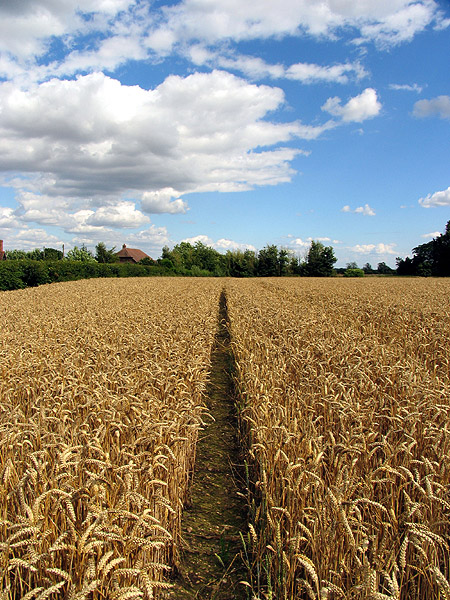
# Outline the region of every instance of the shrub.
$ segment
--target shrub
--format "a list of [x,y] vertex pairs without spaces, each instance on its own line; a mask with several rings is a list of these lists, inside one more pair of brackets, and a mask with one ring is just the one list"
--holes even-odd
[[355,268],[347,268],[343,275],[345,277],[363,277],[366,275],[365,274],[363,269]]
[[23,261],[22,270],[22,279],[25,285],[29,287],[36,287],[42,284],[50,283],[51,279],[49,275],[48,266],[46,262],[39,260],[29,260]]
[[22,261],[15,260],[0,261],[0,290],[3,291],[20,289],[25,287],[22,277],[23,277]]

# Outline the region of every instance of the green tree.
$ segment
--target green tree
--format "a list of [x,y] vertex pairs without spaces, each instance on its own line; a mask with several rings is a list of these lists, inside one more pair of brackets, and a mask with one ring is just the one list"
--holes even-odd
[[377,273],[379,274],[390,275],[394,273],[395,271],[384,262],[379,262],[377,268]]
[[194,246],[188,242],[181,242],[173,247],[172,251],[165,245],[162,250],[162,257],[158,263],[164,266],[176,272],[176,273],[187,274],[193,273],[194,266],[196,274],[221,276],[225,274],[227,261],[225,257],[212,247],[205,245],[202,241],[197,241]]
[[15,249],[11,250],[6,250],[5,253],[7,259],[10,260],[22,260],[27,258],[27,252],[23,250],[18,250]]
[[249,249],[243,251],[239,249],[234,250],[228,250],[224,257],[224,268],[226,276],[237,277],[250,277],[256,275],[257,256],[255,252]]
[[193,249],[193,265],[204,271],[208,271],[212,274],[219,274],[221,263],[221,256],[219,252],[213,248],[204,244],[200,241],[197,241]]
[[[175,270],[181,272],[185,270],[190,270],[194,263],[193,254],[194,249],[192,245],[188,242],[181,242],[175,246],[171,252],[171,259],[175,267]],[[169,257],[164,256],[165,259]]]
[[278,258],[278,264],[279,276],[283,276],[288,274],[289,270],[290,255],[288,250],[284,248],[279,249]]
[[43,249],[36,248],[36,249],[30,251],[20,250],[10,250],[6,251],[6,257],[10,260],[22,260],[26,259],[38,261],[49,260],[59,260],[63,257],[63,253],[57,249],[44,247]]
[[76,246],[71,250],[67,252],[67,260],[73,261],[84,262],[97,262],[93,255],[91,251],[87,249],[87,248],[84,244],[80,247]]
[[44,260],[44,254],[43,250],[37,248],[27,253],[27,258],[31,260],[36,260],[41,261],[39,260]]
[[335,273],[333,267],[337,259],[334,254],[333,248],[330,246],[326,247],[321,242],[312,240],[306,259],[306,262],[304,267],[304,271],[307,276],[311,276],[322,277],[331,276]]
[[59,250],[52,248],[44,248],[43,251],[44,256],[44,260],[61,260],[63,257],[63,252]]
[[397,266],[397,274],[401,275],[440,276],[450,276],[450,221],[447,221],[445,232],[430,241],[413,248],[413,257],[404,259],[396,258]]
[[272,276],[270,277],[279,276],[280,272],[279,256],[278,249],[276,245],[268,245],[261,250],[260,249],[258,256],[258,260],[257,275],[263,277]]
[[171,259],[171,253],[170,249],[166,244],[162,249],[161,259]]
[[112,263],[117,262],[117,258],[115,254],[116,247],[114,247],[108,250],[104,242],[99,242],[96,246],[96,251],[95,258],[98,263]]

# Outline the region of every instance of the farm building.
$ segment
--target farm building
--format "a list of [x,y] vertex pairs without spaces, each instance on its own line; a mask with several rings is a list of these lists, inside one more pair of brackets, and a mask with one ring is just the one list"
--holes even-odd
[[0,261],[6,259],[6,254],[3,249],[3,240],[0,240]]
[[122,249],[115,255],[119,258],[119,263],[137,263],[145,258],[151,258],[145,253],[139,249],[135,249],[129,248],[123,243]]

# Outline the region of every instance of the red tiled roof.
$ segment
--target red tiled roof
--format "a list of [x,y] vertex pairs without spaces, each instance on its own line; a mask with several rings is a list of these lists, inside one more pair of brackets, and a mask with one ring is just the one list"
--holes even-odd
[[125,243],[122,248],[116,255],[120,258],[130,258],[136,262],[138,262],[145,258],[149,258],[149,256],[141,250],[137,249],[127,248]]

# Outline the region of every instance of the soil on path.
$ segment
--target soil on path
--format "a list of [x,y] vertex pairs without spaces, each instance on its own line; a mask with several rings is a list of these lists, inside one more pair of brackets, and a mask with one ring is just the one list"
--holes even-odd
[[233,360],[227,323],[226,295],[222,292],[220,299],[219,324],[215,345],[213,349],[210,379],[207,391],[206,403],[213,421],[208,423],[202,432],[198,443],[195,470],[191,491],[191,504],[184,510],[182,528],[183,544],[179,572],[170,595],[171,600],[239,600],[247,598],[245,585],[239,584],[246,576],[241,556],[242,548],[240,533],[246,536],[246,504],[242,492],[242,457],[240,453],[237,432],[237,420],[234,407],[232,372]]

